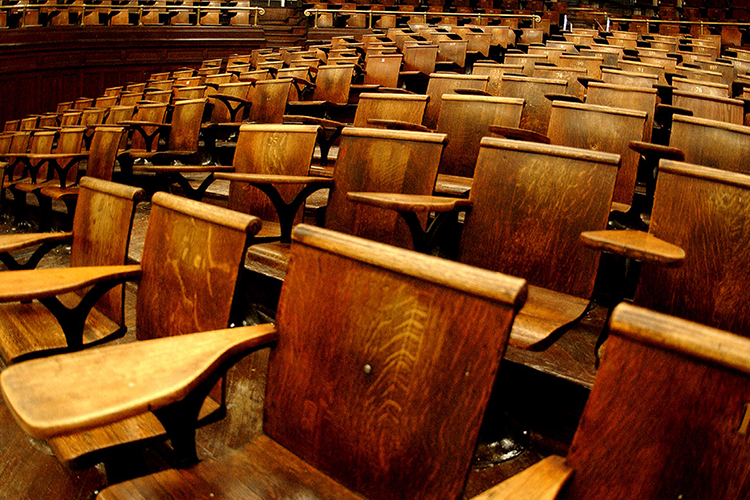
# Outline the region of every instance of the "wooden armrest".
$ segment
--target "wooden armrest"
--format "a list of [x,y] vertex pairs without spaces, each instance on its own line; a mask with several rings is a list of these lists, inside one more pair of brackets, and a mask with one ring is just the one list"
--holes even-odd
[[646,232],[633,230],[603,230],[601,231],[589,231],[581,233],[581,241],[586,245],[592,248],[613,253],[629,258],[645,262],[669,265],[680,265],[685,257],[685,251],[681,248],[658,238]]
[[117,421],[163,407],[182,399],[197,387],[215,371],[237,356],[275,341],[277,337],[274,325],[266,324],[253,326],[204,332],[106,347],[30,361],[4,370],[0,376],[0,384],[7,403],[20,425],[29,435],[43,439]]
[[366,121],[371,125],[382,126],[389,129],[413,131],[430,132],[434,132],[433,130],[420,124],[419,124],[397,120],[386,119],[371,118]]
[[557,93],[549,93],[545,94],[545,98],[551,101],[561,101],[579,103],[584,102],[579,98],[575,96],[567,94]]
[[381,93],[397,93],[404,94],[417,95],[413,92],[403,88],[393,87],[387,87],[382,86],[378,87],[377,91]]
[[162,128],[171,128],[171,123],[164,123],[144,121],[134,120],[125,120],[120,122],[121,125],[132,126],[150,126]]
[[343,128],[347,126],[346,124],[338,121],[315,117],[302,115],[283,115],[284,122],[291,122],[307,124],[319,125],[325,127],[330,127]]
[[490,489],[472,498],[471,500],[552,500],[556,498],[573,473],[572,469],[566,465],[563,457],[552,455],[540,461],[516,475],[502,482]]
[[298,176],[282,175],[256,174],[232,173],[217,173],[215,178],[239,182],[245,182],[251,184],[332,184],[334,179],[323,177]]
[[210,165],[134,165],[132,170],[137,171],[159,173],[192,173],[215,172],[233,172],[234,166]]
[[62,233],[27,233],[5,234],[0,237],[0,253],[10,252],[45,243],[63,243],[72,241],[72,232],[66,232]]
[[30,159],[63,159],[67,158],[74,159],[80,159],[88,157],[88,153],[57,153],[37,154],[29,154],[17,155],[20,157],[24,157]]
[[245,105],[251,105],[252,103],[251,101],[237,97],[219,93],[217,93],[210,96],[211,97],[223,101],[230,101],[244,104]]
[[685,161],[684,153],[678,148],[640,141],[630,141],[628,145],[630,149],[631,149],[646,157],[655,157],[673,160],[674,161]]
[[511,139],[528,141],[546,144],[550,144],[550,140],[549,137],[527,129],[512,127],[508,127],[493,125],[489,125],[489,132]]
[[102,266],[31,270],[8,271],[0,274],[0,302],[28,301],[34,299],[41,299],[81,289],[98,283],[118,279],[127,278],[138,279],[142,273],[139,265],[122,265],[120,266]]
[[357,92],[374,92],[379,91],[380,85],[376,84],[350,84],[350,91]]
[[349,192],[346,197],[351,201],[370,205],[385,209],[395,210],[401,212],[448,212],[460,208],[471,207],[471,201],[464,198],[452,198],[436,196],[403,194],[399,193],[381,193]]

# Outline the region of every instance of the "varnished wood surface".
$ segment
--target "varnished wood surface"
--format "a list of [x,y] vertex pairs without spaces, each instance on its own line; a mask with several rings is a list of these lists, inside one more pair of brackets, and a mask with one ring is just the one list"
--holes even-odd
[[429,97],[425,95],[420,95],[377,93],[363,93],[360,94],[353,125],[355,127],[364,127],[373,126],[369,119],[381,119],[394,120],[421,125]]
[[448,134],[448,141],[441,158],[439,173],[472,178],[479,150],[481,138],[489,135],[489,126],[519,127],[524,103],[522,99],[513,98],[490,97],[443,94],[436,132]]
[[581,240],[590,247],[612,252],[631,258],[645,262],[668,264],[679,264],[685,257],[685,252],[682,248],[659,239],[644,231],[622,230],[618,231],[591,231],[581,233]]
[[750,154],[750,127],[701,118],[676,115],[673,118],[672,132],[670,138],[670,145],[684,152],[686,162],[747,174],[750,170],[747,159]]
[[[568,391],[585,394],[585,390],[575,391],[581,385],[590,387],[594,376],[594,343],[603,325],[606,309],[595,307],[586,314],[578,327],[568,332],[544,352],[535,352],[508,347],[505,358],[520,364],[506,364],[525,370],[522,376],[507,374],[519,382],[512,408],[522,412],[521,422],[526,422],[529,416],[544,416],[545,425],[541,427],[538,420],[532,427],[532,447],[518,458],[494,467],[473,467],[470,473],[464,496],[465,499],[522,470],[550,453],[565,454],[578,418],[574,416],[561,428],[560,411],[568,412],[568,402],[581,399],[568,397]],[[0,482],[0,498],[12,498],[20,500],[90,500],[96,490],[101,490],[106,484],[100,468],[88,468],[80,471],[67,469],[37,442],[32,443],[15,422],[4,405],[0,405],[0,430],[9,446],[0,447],[0,457],[4,480]],[[217,459],[246,444],[250,438],[260,432],[268,350],[264,349],[245,358],[228,374],[227,417],[214,424],[198,429],[198,454],[201,459]],[[170,451],[158,446],[138,455],[130,464],[144,463],[139,473],[154,472],[169,466]],[[131,262],[139,263],[150,203],[144,203],[137,208],[130,250]],[[129,328],[124,340],[130,342],[134,338],[135,284],[127,284],[126,321]],[[63,246],[44,258],[39,266],[67,265],[67,251]],[[82,452],[63,439],[53,439],[55,453],[65,457],[64,446],[76,456]],[[577,384],[549,379],[543,373],[553,373]],[[537,375],[539,385],[527,386],[529,373]],[[580,362],[578,375],[565,371]],[[588,370],[588,382],[575,378]],[[530,403],[541,404],[543,409],[531,409]],[[549,381],[557,383],[551,393]],[[0,232],[11,226],[0,224]],[[223,201],[226,197],[227,187],[223,186]],[[214,186],[222,187],[222,182],[217,181]]]
[[639,155],[629,148],[629,141],[643,141],[647,119],[647,113],[643,111],[605,106],[559,102],[552,102],[550,117],[549,135],[552,144],[556,144],[584,149],[589,149],[617,154],[621,157],[621,161],[614,192],[613,201],[626,204],[632,203],[638,169]]
[[140,266],[124,265],[122,266],[80,267],[72,268],[11,271],[2,274],[0,285],[0,302],[11,302],[50,297],[76,290],[93,285],[99,282],[122,278],[134,279],[139,277],[141,271]]
[[[6,368],[0,375],[0,383],[6,401],[21,426],[33,437],[46,438],[109,423],[165,406],[184,397],[225,360],[233,355],[272,342],[277,338],[272,324],[199,333],[187,336],[162,338],[148,343],[140,342],[89,350],[77,353],[36,360]],[[178,349],[180,356],[174,355]]]
[[537,463],[518,474],[487,491],[471,499],[474,500],[555,500],[564,486],[573,474],[573,470],[566,465],[563,457],[552,455]]
[[739,125],[744,124],[744,111],[743,102],[739,100],[722,97],[716,97],[697,93],[675,90],[673,93],[673,105],[677,107],[688,109],[693,112],[693,116],[726,122]]
[[430,97],[426,107],[422,124],[429,128],[434,130],[436,128],[442,104],[442,95],[454,93],[455,89],[465,88],[470,89],[486,90],[489,79],[489,76],[432,73],[427,88],[427,93]]
[[40,244],[46,242],[64,242],[71,241],[73,236],[70,231],[65,233],[26,233],[4,234],[0,237],[0,252],[10,252],[31,246]]
[[[690,495],[696,498],[735,499],[747,496],[750,478],[745,464],[750,457],[750,443],[739,431],[746,413],[750,384],[747,373],[748,351],[747,340],[623,304],[614,310],[608,343],[597,378],[566,463],[576,471],[565,498],[656,499]],[[734,364],[707,354],[717,349],[728,353],[730,349],[743,366],[741,373]],[[681,339],[693,338],[693,349],[683,349]]]
[[635,300],[635,304],[747,336],[749,320],[742,307],[750,285],[750,279],[745,262],[747,258],[745,227],[748,214],[746,203],[750,181],[747,176],[733,172],[663,160],[661,162],[649,232],[654,236],[684,249],[686,256],[681,266],[666,268],[656,265],[643,265]]
[[523,98],[525,103],[520,125],[523,128],[531,130],[540,134],[546,135],[548,131],[551,103],[545,96],[546,94],[565,93],[567,86],[567,80],[553,80],[538,78],[526,78],[507,74],[502,77],[499,88],[499,96]]
[[353,201],[392,210],[414,212],[445,212],[453,210],[459,207],[466,207],[471,206],[471,202],[463,198],[451,198],[439,196],[416,195],[380,193],[370,193],[348,192],[347,198]]

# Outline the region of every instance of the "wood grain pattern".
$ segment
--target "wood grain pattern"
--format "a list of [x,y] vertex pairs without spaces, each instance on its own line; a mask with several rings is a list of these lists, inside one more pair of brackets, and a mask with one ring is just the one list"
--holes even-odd
[[[107,273],[97,273],[92,266],[111,266],[123,269],[124,275],[133,273],[136,266],[123,266],[127,259],[130,234],[136,205],[144,194],[142,189],[116,184],[106,181],[86,177],[81,180],[80,206],[74,219],[70,264],[74,269],[71,274],[78,280],[88,273],[93,277]],[[0,324],[4,333],[0,338],[6,362],[43,349],[46,343],[50,349],[61,349],[61,331],[56,319],[48,310],[37,303],[27,304],[4,304],[1,309],[4,320]],[[124,332],[124,288],[119,285],[102,297],[87,320],[84,330],[85,343],[98,341]],[[50,288],[54,281],[49,277],[32,277],[42,275],[30,275],[19,282],[10,275],[7,276],[9,293],[18,295],[20,284],[33,288],[35,282],[49,296],[72,291],[79,288],[64,285],[55,292]],[[58,273],[60,278],[70,269],[45,270],[45,272]],[[70,296],[63,301],[70,307],[79,301]],[[42,296],[29,291],[27,298],[31,299]]]
[[555,144],[618,154],[621,158],[621,165],[618,172],[613,201],[626,204],[632,204],[638,167],[639,154],[629,148],[629,142],[643,140],[647,116],[646,112],[620,108],[561,102],[553,102],[551,107],[549,135],[552,144]]
[[644,128],[643,141],[650,142],[653,129],[654,114],[656,106],[657,94],[656,89],[591,82],[588,86],[588,91],[586,97],[586,103],[590,104],[643,111],[647,113],[646,123]]
[[551,455],[521,472],[483,493],[472,498],[472,500],[553,500],[557,499],[562,488],[573,475],[573,470],[566,465],[563,457]]
[[[576,471],[565,499],[679,498],[703,498],[728,499],[745,498],[750,492],[750,476],[745,465],[750,457],[750,446],[746,436],[738,433],[750,397],[749,362],[747,341],[703,327],[622,304],[614,311],[606,353],[566,463]],[[742,373],[718,357],[706,362],[689,351],[676,346],[668,339],[689,334],[704,353],[723,344],[734,346],[736,341],[744,341],[737,356],[744,356]],[[640,332],[637,337],[629,332]]]
[[749,214],[746,205],[749,185],[747,176],[731,172],[662,160],[657,185],[650,229],[654,236],[683,248],[686,254],[683,264],[678,268],[666,268],[644,264],[634,303],[654,310],[674,315],[747,336],[750,323],[742,305],[750,287],[750,277],[747,272],[747,218]]
[[[539,302],[541,311],[552,311],[539,314],[537,325],[547,324],[543,331],[540,327],[535,343],[582,315],[592,292],[599,258],[597,253],[585,247],[578,239],[582,230],[605,229],[619,160],[619,155],[563,147],[490,138],[483,138],[471,192],[472,210],[466,217],[459,256],[461,262],[522,277],[534,286],[573,296],[569,299],[550,297],[549,305]],[[529,340],[522,340],[519,330],[519,345],[529,345]],[[549,320],[556,317],[555,326],[549,329]],[[587,203],[581,203],[581,195],[586,192]],[[534,307],[530,296],[526,308]],[[524,333],[523,338],[528,339],[530,334]]]
[[317,76],[315,82],[315,88],[312,99],[315,101],[323,101],[336,104],[346,104],[348,101],[351,82],[355,66],[352,64],[342,64],[340,65],[326,65],[318,67]]
[[[501,333],[510,327],[501,312],[503,307],[443,286],[429,285],[416,276],[400,277],[393,273],[406,260],[432,283],[452,281],[444,266],[456,266],[449,262],[343,236],[319,249],[317,241],[326,241],[324,231],[305,226],[304,244],[295,245],[276,320],[281,339],[271,358],[266,406],[266,432],[281,444],[352,489],[372,498],[454,498],[459,494],[465,466],[474,448],[465,441],[474,441],[481,412],[474,411],[488,395],[482,387],[492,376],[499,348],[508,337],[496,332],[481,339],[483,360],[476,358],[477,324],[497,324]],[[358,314],[335,314],[301,302],[297,297],[310,293],[343,312],[356,310]],[[466,274],[455,283],[479,291]],[[351,260],[355,255],[368,261],[378,260],[378,268]],[[482,281],[501,276],[472,270]],[[477,319],[470,326],[459,319],[466,313]],[[473,403],[464,406],[459,395],[472,394]],[[337,247],[347,252],[347,260],[337,256]],[[317,367],[312,371],[297,369],[311,363]],[[326,277],[330,271],[336,273],[335,283]],[[292,390],[301,397],[288,397]],[[365,278],[371,285],[359,286]],[[429,400],[431,411],[424,411]],[[513,289],[498,283],[498,288]],[[455,432],[462,436],[454,441]]]
[[432,73],[427,88],[427,94],[430,97],[425,110],[424,118],[422,124],[427,127],[434,130],[436,127],[442,103],[442,95],[453,93],[455,89],[462,88],[486,90],[489,79],[490,78],[486,76],[464,75],[454,74]]
[[654,84],[660,83],[658,75],[652,74],[629,71],[624,71],[608,69],[602,69],[602,78],[605,83],[620,85],[633,86],[648,88],[652,88]]
[[284,110],[292,88],[292,79],[288,78],[279,78],[275,80],[266,80],[256,81],[254,87],[248,92],[248,99],[252,104],[247,114],[249,121],[258,123],[279,124],[283,122]]
[[[240,129],[233,164],[234,172],[240,174],[246,173],[270,175],[307,176],[311,164],[319,127],[312,125],[279,125],[269,124],[257,125],[245,124]],[[256,216],[263,220],[275,222],[279,220],[273,205],[267,196],[257,188],[243,182],[232,182],[229,189],[228,208]],[[286,202],[291,202],[299,191],[299,186],[278,186],[279,193]],[[302,222],[302,210],[294,217],[297,223]]]
[[688,109],[693,112],[693,116],[741,125],[744,123],[744,109],[742,101],[735,99],[709,96],[705,94],[692,93],[679,90],[673,91],[673,105],[677,107]]
[[408,123],[421,124],[429,97],[425,95],[395,94],[386,93],[362,93],[359,97],[357,108],[353,123],[353,127],[374,127],[368,120],[375,119],[397,120]]
[[437,169],[447,135],[417,132],[371,129],[349,128],[343,131],[341,144],[334,172],[334,185],[331,189],[325,223],[327,228],[409,248],[412,244],[410,231],[398,215],[375,208],[355,204],[345,199],[348,191],[417,194],[432,194],[437,174]]
[[399,72],[403,59],[403,54],[386,54],[372,55],[368,52],[365,61],[365,69],[364,84],[377,84],[386,87],[394,88],[398,86]]
[[472,75],[489,76],[487,91],[494,96],[499,96],[499,88],[501,79],[504,74],[510,74],[523,75],[523,65],[519,64],[504,64],[480,62],[476,62],[472,68]]
[[152,342],[136,342],[36,360],[16,365],[3,371],[0,380],[5,400],[19,423],[30,436],[42,439],[104,425],[166,406],[183,398],[200,384],[213,371],[234,355],[274,341],[277,337],[272,324],[212,331],[180,337],[165,337]]
[[647,232],[634,230],[621,230],[613,231],[590,231],[581,233],[581,240],[590,247],[612,252],[637,260],[642,261],[665,264],[680,264],[685,257],[685,252],[681,248],[659,239]]
[[567,85],[566,94],[576,97],[582,101],[585,96],[585,88],[578,79],[587,75],[587,70],[584,68],[569,67],[565,68],[561,67],[545,66],[535,66],[531,76],[537,78],[564,80],[567,81]]
[[567,87],[567,80],[553,80],[534,78],[527,78],[508,75],[504,75],[500,84],[499,96],[523,98],[525,103],[520,126],[538,133],[546,135],[548,131],[549,119],[551,108],[551,103],[544,95],[549,94],[565,94]]
[[673,119],[672,132],[670,138],[670,145],[679,149],[684,153],[686,162],[740,173],[749,174],[750,170],[747,159],[750,154],[750,127],[741,126],[719,121],[687,116],[675,115]]
[[472,177],[479,152],[481,138],[489,135],[489,126],[493,125],[511,127],[519,127],[524,104],[523,99],[446,94],[442,98],[442,104],[437,123],[437,132],[447,134],[448,141],[440,161],[439,174]]

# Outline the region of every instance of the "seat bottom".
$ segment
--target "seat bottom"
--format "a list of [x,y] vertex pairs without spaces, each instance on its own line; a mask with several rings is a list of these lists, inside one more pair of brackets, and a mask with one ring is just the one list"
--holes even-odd
[[364,500],[361,496],[354,493],[311,466],[265,435],[259,435],[243,448],[232,452],[219,461],[207,461],[190,468],[181,470],[169,470],[113,485],[99,493],[97,500],[167,500],[209,498],[214,499],[248,500],[278,498],[304,498],[308,500]]

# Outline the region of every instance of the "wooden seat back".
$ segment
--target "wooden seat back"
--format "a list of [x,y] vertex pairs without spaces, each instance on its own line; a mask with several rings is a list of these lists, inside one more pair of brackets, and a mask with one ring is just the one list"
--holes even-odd
[[89,108],[84,110],[81,116],[80,123],[81,126],[85,126],[87,127],[99,125],[103,123],[108,110],[104,108]]
[[115,95],[107,95],[101,96],[96,99],[94,103],[94,108],[104,108],[106,109],[118,104],[119,98],[119,94]]
[[675,70],[677,74],[682,76],[687,79],[719,84],[723,84],[723,75],[718,72],[698,69],[682,66],[677,66]]
[[672,132],[670,138],[670,146],[680,149],[685,155],[685,162],[746,174],[750,174],[750,165],[747,160],[750,150],[750,127],[732,124],[724,122],[680,115],[673,116]]
[[[56,131],[37,131],[32,134],[28,142],[28,152],[31,154],[47,154],[51,153],[58,134]],[[45,162],[35,174],[35,178],[42,180],[47,180],[48,164]],[[31,174],[28,165],[24,165],[24,170],[21,177],[29,177]],[[39,160],[29,160],[31,167],[35,169],[40,162]]]
[[716,97],[697,93],[675,90],[673,93],[673,106],[684,108],[691,110],[694,116],[714,120],[723,121],[739,125],[744,124],[744,104],[740,100],[721,97]]
[[360,94],[353,123],[353,127],[368,127],[383,128],[375,124],[369,123],[369,119],[386,119],[421,125],[427,103],[429,99],[428,95],[410,94],[366,93]]
[[[264,426],[269,437],[364,498],[397,499],[460,498],[485,408],[505,345],[515,309],[519,308],[525,292],[521,279],[486,274],[481,270],[306,225],[295,229],[291,263],[280,298],[276,325],[280,340],[270,356]],[[336,311],[319,305],[332,304]],[[467,322],[467,313],[476,319]]]
[[125,127],[101,126],[97,126],[94,131],[89,149],[88,161],[86,167],[86,175],[90,177],[110,181],[113,173],[115,160],[120,142],[124,135]]
[[747,439],[748,403],[750,396],[750,342],[725,332],[636,307],[624,304],[615,309],[610,324],[606,351],[566,461],[575,472],[563,499],[595,498],[652,500],[684,497],[730,500],[745,497],[750,478],[746,464],[750,458],[750,444]]
[[205,97],[201,99],[185,100],[175,102],[173,109],[170,133],[169,132],[168,149],[171,151],[197,151],[200,131],[200,127],[205,107],[208,101]]
[[197,99],[205,97],[208,87],[204,85],[198,85],[194,86],[176,86],[172,88],[172,101],[182,100]]
[[613,199],[614,202],[631,205],[634,192],[640,154],[629,148],[629,141],[643,141],[647,116],[646,112],[627,109],[556,101],[552,105],[548,135],[552,144],[562,145],[584,149],[614,153],[621,156],[621,167],[618,172]]
[[131,120],[135,114],[135,105],[120,105],[109,108],[107,116],[105,120],[104,124],[110,125],[114,125],[119,124],[127,120]]
[[559,61],[559,65],[563,67],[581,68],[585,69],[590,77],[597,79],[601,78],[601,73],[602,57],[598,55],[589,56],[561,54]]
[[504,60],[505,64],[519,65],[523,65],[523,74],[526,76],[532,76],[534,69],[537,63],[549,63],[548,55],[539,53],[535,54],[531,53],[527,54],[523,53],[509,53],[505,55]]
[[433,44],[405,44],[402,49],[404,57],[403,60],[403,71],[417,71],[425,75],[429,75],[434,73],[438,50],[438,46]]
[[[166,103],[157,103],[153,104],[145,104],[139,105],[133,120],[139,121],[143,121],[155,123],[164,123],[168,107]],[[132,133],[130,149],[137,150],[147,150],[147,145],[143,136],[138,133]],[[158,135],[153,140],[151,145],[151,150],[155,150],[158,143]],[[150,133],[151,129],[146,131]]]
[[442,102],[442,98],[444,94],[454,94],[456,89],[472,89],[486,91],[489,78],[488,76],[451,74],[445,73],[432,73],[427,88],[427,94],[430,98],[426,107],[423,121],[423,125],[431,129],[436,128]]
[[[247,100],[249,93],[253,86],[253,82],[239,82],[222,84],[218,85],[217,93],[236,98]],[[211,116],[209,121],[212,123],[227,123],[232,121],[230,108],[221,100],[214,98],[210,98],[208,102],[212,104]],[[243,121],[244,115],[244,109],[237,112],[234,118],[235,123]],[[234,109],[239,103],[230,101],[230,106]]]
[[13,133],[7,132],[0,132],[0,155],[4,156],[8,154],[12,141],[13,137]]
[[746,201],[750,193],[750,177],[742,174],[684,163],[661,160],[649,232],[659,238],[682,248],[687,256],[678,268],[643,264],[634,303],[648,308],[746,336],[750,330],[750,317],[742,304],[747,302],[750,285],[750,263],[747,258],[748,236],[744,228],[748,226],[750,214]]
[[[76,127],[74,128],[64,128],[60,130],[54,152],[58,154],[77,154],[82,151],[84,144],[84,135],[87,129],[84,127]],[[58,178],[58,172],[50,169],[46,161],[36,174],[35,181],[40,182],[54,178]],[[78,172],[76,168],[70,168],[67,172],[67,176],[65,180],[65,184],[74,184],[78,179]]]
[[152,207],[141,260],[142,274],[138,289],[136,312],[137,339],[142,340],[228,327],[232,301],[249,234],[254,234],[259,227],[258,218],[164,193],[156,193],[152,198]]
[[532,285],[587,299],[592,295],[600,253],[584,246],[580,241],[581,231],[606,228],[619,162],[619,155],[558,146],[486,137],[482,139],[471,191],[472,210],[467,214],[461,239],[459,260],[468,264],[525,278]]
[[626,72],[656,75],[658,78],[660,84],[666,84],[665,69],[662,65],[644,63],[636,61],[623,60],[619,62],[619,68]]
[[32,131],[38,129],[39,115],[31,115],[20,120],[19,130]]
[[[114,183],[91,177],[83,177],[80,182],[80,191],[77,206],[73,220],[70,266],[75,267],[105,265],[122,265],[127,263],[130,236],[136,205],[145,196],[142,189]],[[96,308],[114,322],[124,328],[124,309],[125,289],[124,285],[118,285],[104,295],[97,303]]]
[[489,79],[487,87],[487,92],[494,96],[499,96],[499,90],[501,78],[505,74],[514,74],[519,76],[523,76],[523,67],[522,65],[475,62],[472,68],[472,75],[489,76]]
[[519,127],[524,101],[519,98],[512,98],[447,94],[443,96],[443,101],[437,125],[437,132],[447,134],[448,140],[439,167],[439,174],[472,177],[479,152],[482,137],[489,135],[489,126]]
[[652,88],[654,84],[659,84],[659,79],[658,75],[636,72],[614,70],[604,68],[606,69],[602,69],[602,80],[606,83],[618,85]]
[[9,120],[5,122],[3,131],[6,132],[13,132],[18,131],[20,123],[20,120]]
[[399,74],[403,59],[403,54],[382,54],[374,56],[367,54],[365,61],[365,69],[364,84],[376,84],[381,86],[394,88],[398,86]]
[[551,109],[551,101],[546,98],[545,94],[565,94],[568,81],[521,77],[512,75],[503,75],[500,85],[499,92],[500,97],[510,97],[523,98],[525,103],[520,126],[538,133],[547,135]]
[[360,128],[344,128],[338,156],[334,170],[334,184],[330,192],[325,221],[326,228],[408,248],[412,246],[411,234],[406,224],[396,213],[350,202],[345,195],[352,191],[416,194],[429,195],[434,191],[438,167],[446,138],[445,134]]
[[248,120],[253,122],[262,123],[270,123],[279,124],[283,122],[284,111],[287,103],[292,85],[292,79],[288,78],[281,78],[274,80],[264,80],[255,82],[255,86],[248,92],[248,99],[252,104],[248,112]]
[[566,67],[542,66],[536,66],[531,76],[538,78],[563,80],[567,81],[566,94],[574,96],[583,101],[585,94],[585,88],[579,80],[579,78],[588,76],[586,68]]
[[644,132],[644,141],[650,142],[653,130],[654,115],[656,106],[657,97],[657,93],[656,89],[633,86],[626,86],[594,82],[590,82],[588,86],[588,91],[586,97],[586,103],[596,105],[607,106],[630,109],[646,112],[647,116]]
[[318,67],[312,99],[315,101],[323,101],[342,105],[347,103],[349,98],[349,93],[355,65],[353,64],[341,64],[337,65],[324,65]]
[[[310,125],[264,124],[244,124],[240,128],[233,164],[235,173],[243,173],[273,175],[308,176],[317,138],[319,127]],[[268,197],[256,187],[243,182],[232,182],[229,189],[228,208],[245,213],[254,215],[265,221],[278,221],[277,212]],[[298,186],[277,186],[278,192],[286,202],[290,202],[299,191]],[[302,210],[297,213],[295,224],[302,221]]]
[[729,86],[722,83],[717,83],[683,78],[673,77],[672,81],[672,85],[675,89],[695,93],[702,93],[708,95],[719,97],[730,97],[731,90]]

